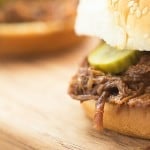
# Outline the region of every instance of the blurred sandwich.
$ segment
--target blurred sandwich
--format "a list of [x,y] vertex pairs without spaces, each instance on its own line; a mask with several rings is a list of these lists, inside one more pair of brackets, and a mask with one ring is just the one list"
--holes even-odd
[[76,37],[73,29],[74,25],[74,21],[76,14],[76,8],[78,1],[76,0],[19,0],[1,0],[0,3],[0,49],[1,47],[0,53],[1,55],[10,54],[8,55],[17,54],[28,54],[45,52],[52,51],[59,49],[64,49],[80,41],[82,39]]

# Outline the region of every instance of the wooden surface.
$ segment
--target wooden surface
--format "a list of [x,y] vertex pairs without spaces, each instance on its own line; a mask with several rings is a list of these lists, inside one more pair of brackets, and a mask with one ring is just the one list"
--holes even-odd
[[97,149],[108,150],[146,150],[150,149],[150,140],[142,140],[120,135],[110,131],[105,131],[101,134],[96,132],[92,127],[92,123],[85,115],[78,102],[71,99],[67,94],[68,83],[71,77],[75,72],[79,63],[83,58],[84,54],[95,45],[96,41],[87,41],[88,43],[83,44],[63,53],[50,55],[51,56],[41,56],[41,58],[20,59],[2,60],[0,62],[0,150],[76,150],[93,150]]

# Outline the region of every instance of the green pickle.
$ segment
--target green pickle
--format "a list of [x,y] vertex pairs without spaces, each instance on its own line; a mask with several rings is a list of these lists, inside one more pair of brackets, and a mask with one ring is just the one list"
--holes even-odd
[[111,47],[108,45],[104,43],[100,45],[95,49],[95,50],[90,53],[88,57],[88,61],[90,65],[97,69],[99,69],[107,73],[116,74],[118,74],[124,71],[131,65],[137,62],[137,61],[139,57],[140,52],[135,50],[120,50],[116,48]]

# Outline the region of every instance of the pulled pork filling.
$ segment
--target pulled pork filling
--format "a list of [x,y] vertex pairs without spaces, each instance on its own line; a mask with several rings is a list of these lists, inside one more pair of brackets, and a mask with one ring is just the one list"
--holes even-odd
[[95,112],[94,123],[96,127],[101,129],[103,126],[103,116],[104,106],[106,102],[112,103],[120,105],[136,106],[143,107],[150,106],[150,52],[142,52],[140,59],[137,64],[131,66],[124,72],[120,74],[116,75],[106,74],[103,72],[99,70],[97,70],[93,68],[88,64],[87,59],[85,60],[79,69],[78,73],[74,76],[71,82],[69,89],[69,93],[72,98],[79,100],[82,102],[89,100],[95,100],[96,102],[96,108]]
[[0,23],[7,23],[22,22],[41,21],[61,20],[67,19],[71,16],[74,16],[76,12],[75,12],[77,4],[77,0],[35,0],[3,0],[1,1],[0,2]]

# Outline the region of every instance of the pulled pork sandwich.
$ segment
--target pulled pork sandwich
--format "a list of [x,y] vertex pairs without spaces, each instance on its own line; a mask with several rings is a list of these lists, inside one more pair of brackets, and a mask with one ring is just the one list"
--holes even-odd
[[99,44],[96,49],[89,53],[81,65],[76,75],[72,79],[69,89],[69,93],[72,98],[80,101],[88,116],[94,119],[94,127],[100,130],[106,128],[123,134],[141,138],[150,139],[150,50],[150,0],[108,0],[80,0],[76,24],[76,32],[79,34],[89,35],[98,37],[105,40]]
[[76,13],[76,9],[78,1],[79,0],[24,0],[0,0],[0,47],[1,49],[0,54],[7,54],[7,53],[11,54],[18,53],[23,54],[35,52],[40,52],[54,50],[68,47],[75,43],[80,41],[82,39],[75,37],[74,28],[74,24]]

